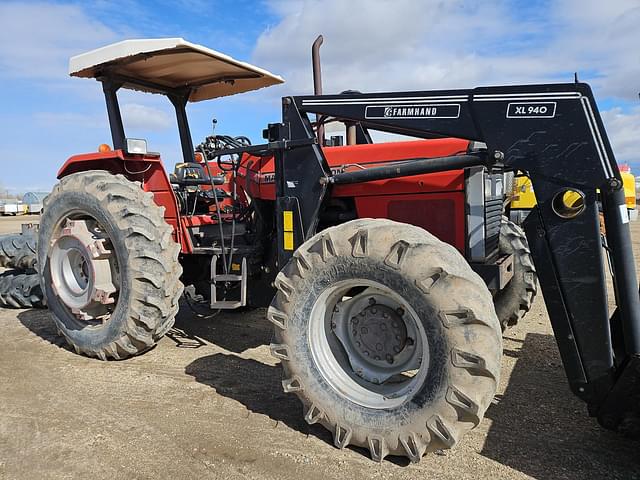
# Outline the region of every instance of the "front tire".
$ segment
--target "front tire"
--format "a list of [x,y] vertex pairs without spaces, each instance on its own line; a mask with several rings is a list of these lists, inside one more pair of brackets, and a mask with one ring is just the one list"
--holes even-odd
[[497,292],[494,297],[495,308],[503,330],[516,325],[526,314],[530,309],[537,292],[537,276],[526,237],[523,229],[503,216],[502,221],[499,240],[499,250],[501,254],[513,254],[513,277],[503,290]]
[[180,246],[172,239],[172,229],[164,220],[164,210],[155,204],[152,193],[143,191],[139,183],[131,182],[123,176],[101,171],[86,171],[64,177],[45,200],[44,212],[40,222],[38,245],[38,262],[43,290],[54,321],[67,342],[79,353],[104,360],[108,358],[121,359],[141,353],[153,347],[173,324],[183,287],[179,279],[182,269],[178,261]]
[[502,346],[500,328],[487,287],[455,249],[418,227],[386,220],[356,220],[322,231],[303,244],[275,279],[277,291],[267,316],[275,326],[276,343],[271,345],[272,354],[281,360],[284,373],[283,387],[286,392],[294,392],[304,404],[306,422],[321,424],[334,434],[334,444],[340,448],[351,445],[368,448],[374,461],[382,461],[386,455],[401,455],[417,463],[425,452],[452,447],[467,432],[480,422],[494,395],[499,377]]

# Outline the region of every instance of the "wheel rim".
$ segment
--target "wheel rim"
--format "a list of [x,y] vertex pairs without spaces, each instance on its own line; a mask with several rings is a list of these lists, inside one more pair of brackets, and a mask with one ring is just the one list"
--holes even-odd
[[108,320],[116,304],[119,290],[119,267],[111,241],[105,230],[95,218],[83,212],[76,212],[60,221],[52,236],[49,261],[49,268],[51,279],[51,286],[56,296],[75,318],[84,322],[102,324]]
[[312,308],[309,324],[309,345],[316,366],[327,383],[337,392],[351,401],[365,407],[379,409],[396,407],[408,401],[424,381],[429,366],[429,347],[424,329],[414,309],[399,295],[384,285],[368,280],[352,279],[335,283],[320,295]]

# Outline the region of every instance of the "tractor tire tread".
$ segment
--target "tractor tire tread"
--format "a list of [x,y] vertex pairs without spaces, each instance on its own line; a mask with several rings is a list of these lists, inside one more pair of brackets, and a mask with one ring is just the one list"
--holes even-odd
[[38,273],[34,270],[25,271],[11,270],[7,270],[0,274],[0,307],[7,308],[45,308],[44,295],[43,297]]
[[510,327],[517,325],[530,309],[538,289],[537,275],[526,236],[521,227],[511,221],[503,215],[500,233],[500,251],[514,254],[514,277],[504,290],[497,293],[494,299],[497,312],[503,331]]
[[[283,391],[296,394],[303,404],[305,421],[310,424],[320,423],[333,434],[335,447],[342,448],[352,445],[368,449],[373,460],[380,462],[388,455],[405,456],[412,462],[418,462],[426,452],[452,447],[468,431],[477,426],[491,402],[498,384],[502,348],[500,327],[487,286],[456,250],[420,228],[383,219],[359,219],[324,230],[304,243],[278,275],[275,284],[277,292],[266,316],[274,325],[274,342],[271,346],[271,354],[280,361],[283,369]],[[447,393],[403,424],[384,429],[359,424],[341,416],[336,405],[322,405],[323,394],[315,390],[317,383],[309,378],[306,370],[300,366],[294,346],[295,332],[290,332],[290,321],[296,315],[294,301],[304,277],[313,277],[314,269],[321,268],[330,257],[360,257],[372,255],[367,250],[356,246],[363,237],[376,238],[376,242],[389,237],[402,240],[388,242],[387,264],[408,271],[411,276],[420,276],[420,270],[430,272],[422,277],[429,286],[429,295],[439,297],[439,301],[449,307],[440,312],[443,328],[452,339],[464,345],[464,350],[452,349],[449,360],[449,386]],[[454,291],[465,291],[465,307],[456,304]],[[458,312],[455,322],[446,320],[451,311]],[[409,253],[413,255],[412,262],[405,261]],[[431,275],[437,279],[432,282],[427,281]]]
[[[164,209],[154,202],[152,193],[142,190],[140,183],[131,181],[122,175],[103,171],[86,171],[64,177],[45,201],[45,212],[49,201],[53,200],[58,192],[85,192],[104,202],[118,229],[124,236],[129,255],[129,266],[132,280],[130,304],[120,337],[99,348],[79,347],[81,354],[102,359],[122,359],[143,353],[153,347],[162,336],[172,327],[179,308],[179,299],[183,291],[183,285],[180,280],[182,268],[178,260],[180,246],[171,239],[172,228],[164,219]],[[64,335],[68,342],[75,346],[69,337]]]
[[16,234],[9,234],[0,236],[0,267],[24,271],[34,269],[37,259],[37,236],[33,233],[22,234],[17,232]]

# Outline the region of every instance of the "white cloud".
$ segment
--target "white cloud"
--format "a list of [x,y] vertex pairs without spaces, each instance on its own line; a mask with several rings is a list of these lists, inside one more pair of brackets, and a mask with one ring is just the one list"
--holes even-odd
[[0,68],[3,72],[3,76],[23,78],[55,80],[64,79],[67,74],[67,63],[70,56],[113,41],[117,38],[116,33],[102,23],[89,17],[78,5],[58,5],[43,3],[8,2],[0,4]]
[[[618,0],[611,2],[596,0],[566,0],[528,8],[527,12],[510,10],[516,3],[499,0],[476,2],[465,0],[382,1],[358,0],[272,0],[269,4],[281,20],[259,37],[253,55],[255,63],[284,76],[288,84],[271,89],[278,95],[312,93],[310,46],[318,34],[323,34],[325,40],[321,50],[324,93],[336,93],[348,89],[367,91],[390,91],[468,88],[483,85],[570,81],[574,71],[593,85],[597,100],[612,99],[625,106],[637,101],[640,73],[638,50],[640,46],[640,3],[636,0]],[[614,108],[603,115],[617,158],[621,161],[632,160],[640,119],[640,110],[625,111]],[[518,2],[519,8],[525,8],[526,3]]]
[[286,76],[288,86],[281,89],[298,93],[311,92],[310,45],[320,32],[325,38],[322,54],[325,91],[333,93],[348,89],[368,91],[456,88],[490,84],[525,83],[545,81],[569,81],[574,70],[589,78],[602,94],[628,100],[635,98],[638,86],[629,80],[640,78],[640,62],[635,61],[640,40],[640,6],[636,0],[622,0],[615,2],[568,0],[537,9],[531,15],[509,11],[509,1],[488,0],[479,4],[468,0],[380,1],[356,0],[273,0],[270,5],[282,20],[259,37],[253,56],[255,61]]
[[549,52],[548,56],[556,55],[566,62],[566,68],[593,73],[593,82],[601,95],[636,101],[639,88],[640,66],[638,51],[640,44],[640,2],[636,0],[620,0],[612,1],[590,0],[567,0],[559,2],[554,13],[563,20],[561,34]]
[[121,112],[125,126],[125,132],[127,128],[136,129],[143,129],[147,131],[162,131],[173,125],[172,120],[166,111],[151,106],[134,103],[126,103],[121,106]]
[[615,155],[619,163],[626,162],[640,164],[640,157],[638,154],[638,138],[640,131],[640,106],[636,106],[626,113],[623,112],[621,108],[617,107],[601,113],[603,121],[608,132],[610,141]]
[[49,129],[69,127],[76,127],[80,131],[84,128],[104,128],[108,126],[106,115],[72,112],[35,112],[33,117],[37,125]]

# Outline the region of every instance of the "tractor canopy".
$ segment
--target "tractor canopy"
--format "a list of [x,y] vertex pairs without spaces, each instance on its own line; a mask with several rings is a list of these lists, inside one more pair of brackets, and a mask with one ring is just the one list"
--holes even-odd
[[127,40],[109,45],[72,57],[69,62],[69,72],[71,76],[98,79],[103,87],[114,150],[125,150],[127,143],[116,91],[122,88],[166,95],[175,108],[184,162],[194,162],[193,143],[189,129],[186,108],[187,103],[222,97],[258,89],[285,82],[282,78],[265,70],[202,46],[188,42],[181,38],[141,39]]
[[282,78],[254,65],[236,60],[231,57],[203,46],[188,42],[181,38],[165,38],[161,39],[141,39],[127,40],[112,44],[72,57],[69,63],[69,75],[78,77],[93,78],[109,77],[119,82],[122,87],[146,92],[166,94],[175,91],[189,90],[188,101],[193,102],[221,97],[263,88],[285,82]]

